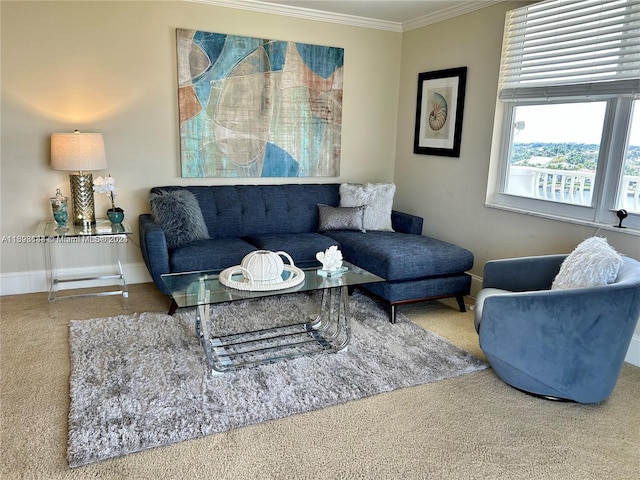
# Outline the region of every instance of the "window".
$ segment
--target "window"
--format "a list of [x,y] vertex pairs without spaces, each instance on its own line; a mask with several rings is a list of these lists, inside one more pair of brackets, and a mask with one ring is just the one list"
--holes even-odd
[[550,0],[507,12],[501,64],[499,95],[495,128],[501,132],[500,140],[494,142],[487,204],[510,209],[599,226],[617,224],[616,210],[625,209],[629,215],[623,224],[636,234],[640,232],[640,99],[640,55],[640,0]]
[[617,197],[616,209],[624,209],[634,214],[640,214],[640,101],[634,101],[629,132],[629,138],[624,156],[624,162],[622,172],[622,179],[619,185],[619,189]]

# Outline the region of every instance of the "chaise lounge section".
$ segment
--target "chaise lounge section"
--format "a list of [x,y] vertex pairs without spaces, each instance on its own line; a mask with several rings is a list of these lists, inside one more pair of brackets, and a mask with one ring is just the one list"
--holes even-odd
[[315,254],[336,244],[342,252],[344,259],[382,277],[387,281],[361,287],[384,299],[391,306],[391,321],[395,322],[396,305],[455,297],[461,310],[465,310],[463,297],[470,292],[471,278],[466,272],[473,266],[473,254],[464,248],[422,235],[423,218],[389,209],[391,228],[383,230],[344,229],[321,227],[320,206],[335,208],[335,212],[349,211],[348,207],[341,208],[341,184],[287,184],[282,185],[184,186],[154,187],[151,192],[152,213],[139,216],[140,242],[143,258],[153,280],[161,291],[170,294],[161,278],[161,274],[205,270],[219,270],[240,264],[244,256],[255,250],[286,251],[297,265],[316,261]]

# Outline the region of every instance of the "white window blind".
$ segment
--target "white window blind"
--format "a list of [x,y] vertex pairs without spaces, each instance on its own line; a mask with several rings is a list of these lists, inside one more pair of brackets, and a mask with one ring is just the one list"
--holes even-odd
[[500,100],[507,101],[521,99],[572,97],[580,96],[593,97],[604,95],[640,96],[640,0],[549,0],[507,12],[500,75]]

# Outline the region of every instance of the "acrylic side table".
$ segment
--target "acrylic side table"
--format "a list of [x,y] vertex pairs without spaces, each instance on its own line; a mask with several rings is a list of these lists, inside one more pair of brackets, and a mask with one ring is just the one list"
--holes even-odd
[[[85,227],[69,224],[67,232],[60,232],[56,231],[57,224],[52,221],[43,221],[39,223],[35,236],[40,239],[43,245],[49,288],[48,300],[53,301],[58,299],[88,296],[120,295],[124,298],[128,298],[128,290],[122,267],[123,250],[132,232],[127,223],[113,224],[109,221],[104,219],[97,219],[95,225]],[[76,245],[88,244],[97,246],[110,247],[111,259],[107,271],[101,271],[89,276],[74,276],[68,273],[62,274],[58,259],[60,248],[78,246]],[[75,285],[77,289],[98,286],[103,287],[97,291],[93,289],[87,293],[61,294],[65,289],[59,289],[62,284]],[[107,289],[105,283],[117,288]]]

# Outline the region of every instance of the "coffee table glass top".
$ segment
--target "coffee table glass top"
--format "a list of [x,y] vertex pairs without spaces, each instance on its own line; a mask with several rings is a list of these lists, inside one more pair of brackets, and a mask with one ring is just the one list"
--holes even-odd
[[209,292],[209,299],[207,303],[212,304],[247,299],[253,299],[269,296],[347,286],[353,286],[384,281],[384,279],[367,271],[347,262],[342,262],[349,270],[337,276],[323,276],[316,272],[322,266],[316,262],[307,264],[295,264],[306,274],[303,282],[291,288],[265,291],[249,291],[236,289],[222,285],[218,279],[222,270],[201,271],[161,275],[162,279],[169,289],[174,300],[179,307],[189,307],[198,305],[203,303],[200,294],[200,282],[204,281],[205,287]]

